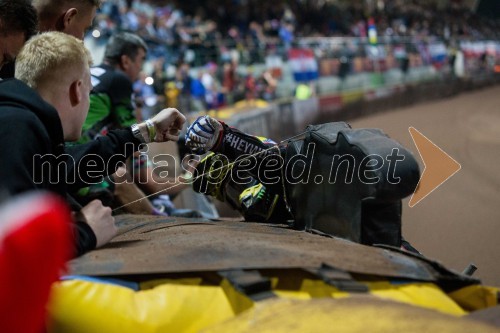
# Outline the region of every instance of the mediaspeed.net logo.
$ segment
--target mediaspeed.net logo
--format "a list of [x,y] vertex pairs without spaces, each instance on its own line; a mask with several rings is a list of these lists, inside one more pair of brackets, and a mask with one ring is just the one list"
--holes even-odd
[[[365,184],[374,184],[381,181],[385,181],[391,184],[398,184],[401,180],[396,174],[398,163],[404,160],[405,156],[399,153],[399,149],[395,147],[387,157],[373,154],[358,158],[351,154],[336,154],[331,156],[327,175],[321,174],[313,175],[311,171],[315,158],[315,143],[310,143],[305,154],[297,154],[286,161],[279,153],[267,154],[263,151],[255,154],[245,154],[232,161],[225,155],[219,154],[209,163],[204,163],[200,169],[198,164],[202,156],[186,156],[180,163],[173,155],[167,154],[154,155],[151,159],[152,172],[158,176],[153,179],[148,177],[140,178],[135,177],[136,168],[127,168],[132,177],[122,181],[145,183],[152,181],[160,183],[171,183],[173,179],[177,177],[176,165],[181,165],[181,174],[197,177],[205,177],[208,182],[219,182],[223,173],[229,177],[235,183],[241,185],[250,184],[252,177],[265,185],[276,184],[283,181],[289,184],[306,184],[312,181],[317,184],[325,182],[332,184],[340,182],[350,184],[355,181]],[[41,184],[45,182],[56,184],[62,181],[68,184],[73,184],[78,181],[88,185],[94,185],[102,181],[102,175],[108,170],[115,170],[124,165],[127,154],[115,154],[106,161],[100,155],[92,154],[86,155],[77,161],[70,154],[55,155],[47,154],[33,156],[33,169],[40,171],[34,173],[33,178],[35,184]],[[147,149],[134,159],[146,160]],[[382,169],[387,170],[383,175],[378,171]],[[227,174],[227,169],[233,171]],[[194,172],[197,166],[198,170]]]
[[[109,179],[117,184],[125,182],[144,184],[151,182],[176,186],[179,176],[183,176],[182,181],[187,182],[201,181],[200,192],[205,193],[209,185],[215,185],[228,180],[240,185],[247,185],[256,180],[265,185],[272,185],[281,183],[292,186],[299,184],[334,185],[339,183],[372,185],[382,182],[395,186],[402,182],[399,169],[406,157],[396,146],[385,156],[374,154],[359,156],[352,154],[335,154],[326,157],[317,155],[315,143],[309,143],[304,154],[299,153],[285,160],[277,148],[261,150],[253,154],[244,154],[233,160],[222,154],[216,154],[204,159],[204,156],[186,155],[181,162],[174,155],[164,154],[147,157],[148,148],[146,144],[134,158],[151,167],[152,173],[138,173],[138,168],[130,167],[123,168],[128,156],[134,155],[134,147],[131,143],[127,145],[123,154],[112,155],[106,162],[101,156],[94,154],[86,155],[77,160],[69,154],[55,155],[33,155],[33,180],[35,184],[55,184],[59,183],[93,185],[101,183],[103,174],[126,170],[128,177],[118,177],[119,180]],[[410,202],[410,207],[415,205],[460,170],[461,166],[447,154],[416,129],[410,126],[410,132],[425,166],[424,170]],[[317,162],[321,160],[319,169]]]

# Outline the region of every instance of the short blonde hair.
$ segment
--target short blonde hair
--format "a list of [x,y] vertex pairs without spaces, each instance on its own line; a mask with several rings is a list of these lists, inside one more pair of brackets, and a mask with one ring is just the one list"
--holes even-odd
[[[33,88],[37,88],[41,83],[47,80],[58,80],[73,75],[70,71],[83,66],[90,66],[92,63],[92,58],[82,41],[70,35],[59,32],[47,32],[36,36],[29,40],[24,46],[16,58],[15,77]],[[57,84],[57,81],[52,82]]]

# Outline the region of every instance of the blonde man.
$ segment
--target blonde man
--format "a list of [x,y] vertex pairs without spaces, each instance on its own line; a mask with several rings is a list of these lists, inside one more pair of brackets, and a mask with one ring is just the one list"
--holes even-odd
[[[5,138],[0,145],[0,155],[7,157],[9,161],[0,165],[0,177],[4,186],[12,195],[31,190],[48,190],[66,197],[68,186],[82,187],[100,180],[104,176],[114,172],[119,164],[135,151],[141,143],[147,143],[151,140],[158,142],[178,139],[178,134],[185,119],[176,109],[165,109],[152,119],[150,124],[135,124],[130,128],[110,132],[107,136],[85,144],[65,149],[64,142],[77,140],[80,136],[82,126],[88,111],[91,86],[89,67],[91,63],[91,57],[81,41],[69,35],[57,32],[49,32],[37,36],[28,41],[19,54],[16,63],[16,79],[0,81],[0,136]],[[77,238],[75,254],[79,255],[107,243],[116,233],[116,226],[110,208],[104,207],[100,201],[94,200],[75,214]]]
[[58,31],[66,33],[83,40],[84,35],[86,30],[90,28],[97,9],[101,5],[101,0],[33,0],[32,4],[38,12],[39,26],[39,31]]
[[[101,4],[101,0],[33,0],[33,5],[37,11],[39,23],[39,29],[41,32],[54,31],[60,31],[83,40],[85,33],[91,26],[97,10]],[[127,206],[126,210],[133,213],[150,213],[155,210],[148,200],[136,201],[145,195],[141,192],[134,183],[122,182],[123,178],[115,174],[113,177],[116,183],[114,196],[118,194],[116,201],[125,204],[134,201],[137,203]],[[106,195],[98,195],[99,198],[110,200],[107,189],[103,189]],[[74,189],[73,193],[79,193],[81,189]],[[122,168],[119,173],[123,174],[126,169]],[[80,202],[88,201],[86,197],[84,201],[80,199]],[[96,186],[102,190],[102,187]],[[105,203],[110,205],[110,202]]]

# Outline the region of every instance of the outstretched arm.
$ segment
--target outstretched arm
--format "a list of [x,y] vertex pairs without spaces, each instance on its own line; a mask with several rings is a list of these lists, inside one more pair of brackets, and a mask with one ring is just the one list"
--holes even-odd
[[82,145],[67,147],[67,151],[72,157],[71,161],[75,162],[70,168],[70,172],[76,175],[76,183],[70,187],[73,189],[78,189],[100,181],[100,177],[114,173],[118,167],[122,165],[125,161],[133,152],[137,151],[141,143],[158,142],[165,142],[171,140],[177,141],[181,128],[185,121],[185,117],[177,110],[172,108],[168,108],[163,110],[151,119],[136,125],[129,129],[110,131],[107,135]]

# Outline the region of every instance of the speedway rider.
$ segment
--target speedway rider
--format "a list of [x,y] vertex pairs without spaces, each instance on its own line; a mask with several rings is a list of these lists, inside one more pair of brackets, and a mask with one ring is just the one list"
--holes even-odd
[[281,172],[283,161],[280,157],[281,150],[275,141],[267,138],[249,135],[209,116],[201,116],[188,129],[186,136],[186,145],[197,154],[210,153],[203,158],[196,168],[195,180],[193,184],[196,191],[213,196],[222,201],[226,201],[234,208],[241,212],[246,220],[281,223],[293,219],[287,207]]

